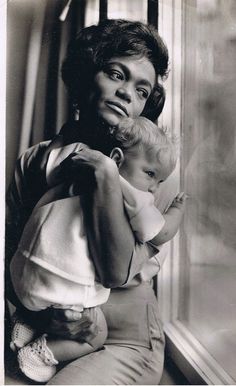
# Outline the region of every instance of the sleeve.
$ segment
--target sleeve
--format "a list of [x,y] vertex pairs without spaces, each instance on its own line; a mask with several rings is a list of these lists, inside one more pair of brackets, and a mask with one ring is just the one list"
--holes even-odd
[[[137,242],[134,249],[130,265],[127,279],[126,283],[128,283],[138,274],[143,271],[144,268],[149,261],[154,258],[158,252],[158,249],[154,246],[148,243],[142,244],[138,242]],[[159,268],[159,267],[156,266],[155,271],[152,276],[153,276],[158,272]]]
[[179,160],[174,170],[171,174],[164,182],[160,184],[157,191],[155,195],[155,206],[159,209],[162,214],[165,213],[170,206],[174,199],[178,193],[179,189],[179,182],[180,178],[179,173]]
[[[15,253],[24,225],[36,201],[37,203],[36,192],[35,179],[38,174],[34,172],[34,167],[31,168],[31,161],[34,160],[35,153],[37,153],[39,146],[28,149],[17,161],[13,177],[6,195],[6,256],[10,258]],[[37,190],[40,190],[39,186]]]
[[15,252],[17,247],[25,224],[31,214],[33,209],[39,200],[45,193],[48,189],[45,172],[49,154],[51,150],[55,147],[61,146],[61,141],[60,136],[56,136],[53,141],[44,141],[30,148],[24,153],[20,157],[16,162],[16,166],[12,180],[6,195],[6,260],[11,259]]
[[[135,246],[130,264],[128,277],[127,282],[128,283],[135,277],[142,277],[142,279],[150,279],[158,273],[162,266],[166,258],[170,246],[170,242],[157,246],[153,245],[150,241],[144,244],[142,244],[137,241]],[[167,180],[160,185],[160,189],[157,193],[157,195],[155,198],[155,204],[161,213],[165,213],[168,208],[177,194],[179,185],[178,166]]]
[[15,171],[6,195],[6,217],[5,240],[5,274],[6,292],[9,299],[11,300],[12,289],[11,287],[10,272],[9,268],[11,260],[18,246],[24,226],[30,215],[34,207],[41,195],[46,190],[46,186],[44,182],[43,177],[40,172],[36,172],[35,165],[36,165],[35,161],[39,159],[43,154],[48,142],[45,142],[29,149],[17,160]]
[[86,145],[78,142],[79,143],[75,143],[60,147],[52,150],[49,155],[48,160],[46,167],[46,177],[47,183],[49,187],[53,187],[62,182],[61,173],[60,175],[61,169],[60,165],[62,161],[63,161],[71,154],[75,152],[78,152],[81,148],[82,146],[83,148],[88,145]]
[[150,193],[141,191],[133,187],[130,183],[120,176],[121,187],[124,199],[124,205],[133,231],[137,239],[142,243],[144,243],[150,240],[156,235],[158,234],[164,225],[165,222],[163,217],[159,210],[155,207],[154,202],[154,196]]

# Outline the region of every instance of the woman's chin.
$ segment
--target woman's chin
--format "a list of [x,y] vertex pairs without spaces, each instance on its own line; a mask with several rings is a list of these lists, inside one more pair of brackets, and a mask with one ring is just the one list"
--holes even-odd
[[106,113],[108,114],[104,114],[99,117],[101,121],[105,123],[106,125],[110,126],[114,126],[118,125],[121,120],[124,117],[111,113]]

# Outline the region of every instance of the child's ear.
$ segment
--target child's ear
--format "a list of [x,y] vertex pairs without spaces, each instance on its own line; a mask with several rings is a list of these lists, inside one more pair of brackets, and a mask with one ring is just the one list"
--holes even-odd
[[124,154],[122,150],[120,148],[116,147],[113,149],[112,150],[110,154],[110,158],[112,158],[116,163],[118,167],[119,168],[122,164],[124,160]]

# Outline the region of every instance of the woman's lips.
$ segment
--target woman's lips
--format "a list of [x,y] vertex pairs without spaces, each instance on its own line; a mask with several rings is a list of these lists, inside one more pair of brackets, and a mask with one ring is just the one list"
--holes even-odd
[[117,102],[113,102],[109,101],[104,103],[111,109],[116,112],[120,115],[126,117],[128,117],[129,116],[127,111],[125,107],[119,103]]

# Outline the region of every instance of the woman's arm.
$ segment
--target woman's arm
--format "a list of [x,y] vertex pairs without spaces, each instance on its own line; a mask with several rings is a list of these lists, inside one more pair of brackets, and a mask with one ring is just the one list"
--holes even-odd
[[110,288],[119,286],[125,283],[128,277],[130,265],[135,244],[135,240],[124,209],[123,198],[120,183],[118,169],[114,161],[100,152],[86,148],[83,148],[61,164],[65,174],[72,169],[76,180],[76,175],[80,176],[81,170],[87,172],[87,175],[91,177],[91,169],[93,172],[93,181],[89,180],[86,185],[82,200],[89,247],[99,278],[103,285]]
[[[86,216],[86,221],[92,222],[89,234],[91,248],[94,252],[95,264],[104,284],[111,287],[121,285],[140,271],[144,262],[156,253],[152,247],[149,248],[145,245],[135,244],[134,238],[124,211],[123,199],[121,191],[118,171],[115,163],[109,158],[95,152],[89,162],[88,151],[81,157],[68,162],[78,171],[78,165],[85,164],[94,170],[95,183],[93,191],[89,190],[85,196],[85,205],[90,208]],[[15,176],[8,197],[9,210],[8,225],[8,254],[6,273],[7,298],[16,306],[20,306],[11,284],[9,272],[9,263],[17,247],[22,231],[17,232],[18,225],[22,229],[27,218],[39,198],[41,190],[45,191],[47,188],[43,179],[43,167],[39,170],[36,166],[40,164],[42,157],[48,149],[48,142],[44,145],[30,150],[18,161]],[[52,316],[47,310],[41,312],[43,319],[48,323],[44,330],[53,331],[56,327],[57,334],[70,339],[79,336],[93,336],[96,326],[85,313],[77,313],[70,310],[60,310],[60,315],[55,311]],[[39,318],[32,313],[26,317],[30,320]],[[38,177],[42,185],[37,184]],[[22,309],[25,315],[30,313]],[[91,187],[88,183],[87,189]],[[32,183],[36,185],[32,188]]]

